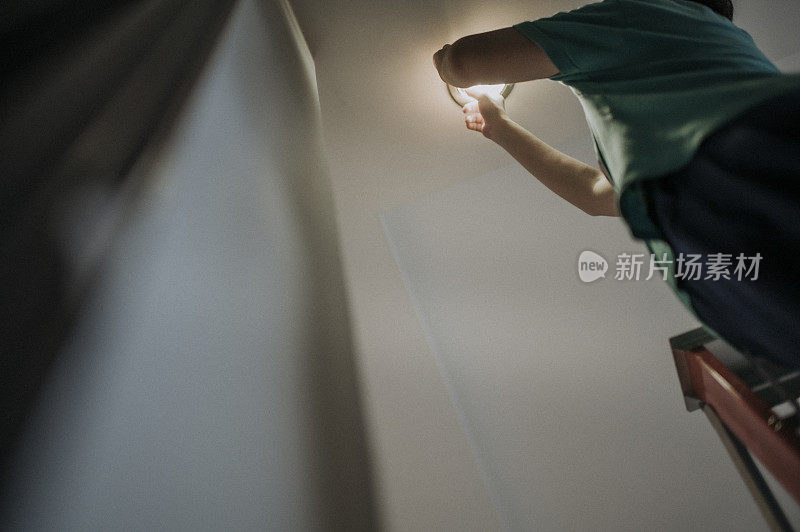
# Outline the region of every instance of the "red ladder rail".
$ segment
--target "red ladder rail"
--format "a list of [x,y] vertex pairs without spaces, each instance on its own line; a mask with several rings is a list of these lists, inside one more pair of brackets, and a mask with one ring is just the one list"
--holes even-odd
[[683,393],[689,410],[694,410],[706,405],[711,407],[722,422],[765,467],[796,501],[800,505],[800,440],[795,425],[787,420],[781,420],[766,403],[742,382],[736,374],[718,360],[699,340],[709,339],[701,334],[695,337],[696,342],[675,342],[681,336],[670,340]]

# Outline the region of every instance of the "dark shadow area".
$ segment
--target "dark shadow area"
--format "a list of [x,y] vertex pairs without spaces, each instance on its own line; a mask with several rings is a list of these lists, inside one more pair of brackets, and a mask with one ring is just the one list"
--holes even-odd
[[[49,368],[93,284],[93,275],[125,210],[141,184],[132,182],[128,171],[146,147],[166,134],[214,44],[233,4],[232,0],[67,1],[41,0],[3,6],[0,18],[0,48],[2,55],[0,98],[0,256],[0,339],[0,447],[3,469],[21,425]],[[73,209],[81,208],[80,222],[66,238],[61,221]],[[76,207],[68,202],[86,190],[101,190],[101,198]],[[78,256],[70,244],[77,241],[92,252]]]

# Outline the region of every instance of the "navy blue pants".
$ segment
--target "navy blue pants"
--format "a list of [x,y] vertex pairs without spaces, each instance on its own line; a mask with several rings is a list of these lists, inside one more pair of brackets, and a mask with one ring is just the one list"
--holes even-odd
[[800,370],[800,90],[756,106],[718,130],[705,140],[688,166],[670,175],[644,183],[643,189],[651,216],[676,254],[702,254],[705,261],[709,254],[761,255],[757,280],[707,279],[705,270],[700,280],[679,279],[677,285],[688,294],[699,318],[734,347]]

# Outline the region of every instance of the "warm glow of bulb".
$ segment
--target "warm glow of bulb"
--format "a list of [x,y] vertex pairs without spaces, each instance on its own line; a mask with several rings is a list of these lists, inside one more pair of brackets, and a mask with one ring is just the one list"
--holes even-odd
[[492,85],[475,85],[467,89],[461,88],[457,88],[458,92],[468,98],[470,97],[467,91],[471,92],[474,94],[486,94],[492,96],[500,96],[502,92],[505,87],[505,84],[494,84]]
[[457,88],[451,85],[447,84],[447,88],[449,93],[452,98],[460,107],[475,99],[467,93],[469,92],[477,95],[486,94],[492,97],[507,97],[513,88],[513,84],[487,84],[475,85],[468,88]]

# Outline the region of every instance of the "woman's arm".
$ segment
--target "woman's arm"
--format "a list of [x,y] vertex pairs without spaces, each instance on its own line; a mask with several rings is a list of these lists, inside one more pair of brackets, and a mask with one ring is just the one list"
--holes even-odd
[[505,28],[464,37],[451,44],[446,45],[434,55],[434,63],[441,78],[446,82],[457,87],[467,87],[479,84],[513,83],[549,77],[560,72],[541,48],[513,28]]
[[502,98],[496,101],[485,95],[476,95],[477,101],[471,102],[464,106],[465,120],[467,128],[479,132],[502,147],[536,178],[552,191],[590,215],[597,216],[619,216],[616,204],[614,189],[601,171],[564,154],[551,147],[511,120],[505,112]]

